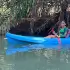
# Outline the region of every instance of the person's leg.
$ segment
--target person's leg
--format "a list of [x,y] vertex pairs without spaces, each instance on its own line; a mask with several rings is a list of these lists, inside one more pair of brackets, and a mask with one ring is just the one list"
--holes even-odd
[[56,38],[56,36],[54,35],[50,35],[46,36],[46,38]]

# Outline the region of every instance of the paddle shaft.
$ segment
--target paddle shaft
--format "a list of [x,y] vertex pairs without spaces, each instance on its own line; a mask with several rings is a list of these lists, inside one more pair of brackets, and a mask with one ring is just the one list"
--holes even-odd
[[51,30],[56,37],[57,37],[59,45],[61,45],[61,41],[59,36],[58,38],[58,36],[55,32],[53,28],[52,30]]
[[58,21],[53,27],[48,30],[48,31],[51,30],[48,34],[50,34],[52,32],[56,25],[58,25],[60,21]]

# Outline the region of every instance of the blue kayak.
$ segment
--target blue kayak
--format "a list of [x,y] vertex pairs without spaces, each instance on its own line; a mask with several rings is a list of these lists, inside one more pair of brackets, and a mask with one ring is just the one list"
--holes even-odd
[[[13,43],[23,43],[24,45],[25,41],[27,43],[35,43],[40,44],[53,45],[58,45],[59,43],[59,42],[58,38],[50,38],[40,37],[28,36],[23,36],[9,33],[6,33],[6,37],[8,41],[8,42]],[[61,44],[70,44],[70,38],[60,38]]]

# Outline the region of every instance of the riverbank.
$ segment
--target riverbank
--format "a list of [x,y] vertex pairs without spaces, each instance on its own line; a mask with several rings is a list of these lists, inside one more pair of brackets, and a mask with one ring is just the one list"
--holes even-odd
[[3,34],[3,37],[6,33],[7,32],[8,32],[10,28],[10,24],[5,24],[7,23],[3,24],[0,26],[0,35],[2,36]]

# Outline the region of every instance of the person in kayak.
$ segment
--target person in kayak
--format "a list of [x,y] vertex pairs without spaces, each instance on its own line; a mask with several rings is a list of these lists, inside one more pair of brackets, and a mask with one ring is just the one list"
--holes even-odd
[[51,32],[55,35],[50,35],[46,37],[49,38],[54,38],[56,37],[59,38],[57,37],[64,38],[66,37],[68,32],[68,28],[66,27],[66,23],[63,21],[62,21],[59,26],[59,29],[57,34],[55,31]]

